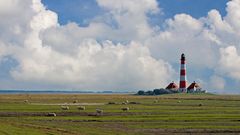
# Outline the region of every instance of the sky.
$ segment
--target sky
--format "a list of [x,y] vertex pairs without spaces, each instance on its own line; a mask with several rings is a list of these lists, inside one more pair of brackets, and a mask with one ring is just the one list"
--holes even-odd
[[179,61],[181,53],[185,53],[187,61],[187,78],[188,84],[194,81],[198,82],[202,87],[210,92],[240,94],[240,25],[237,20],[240,20],[240,0],[120,0],[28,0],[24,1],[20,0],[10,0],[8,1],[0,0],[0,15],[1,19],[0,26],[0,89],[57,90],[93,90],[100,91],[104,90],[129,91],[136,91],[142,89],[147,90],[157,88],[163,88],[172,81],[179,82]]
[[[212,9],[217,9],[221,14],[225,16],[226,14],[225,8],[228,1],[229,0],[219,0],[216,2],[210,2],[210,0],[157,0],[158,7],[162,10],[162,13],[154,16],[150,18],[152,22],[156,25],[161,22],[165,19],[170,18],[177,14],[184,13],[188,14],[196,18],[199,18],[207,15],[208,12]],[[61,24],[65,24],[69,22],[75,22],[82,26],[83,26],[87,25],[88,21],[93,18],[104,13],[105,10],[99,7],[97,2],[94,0],[42,0],[42,1],[47,8],[57,13],[59,17],[59,23]]]

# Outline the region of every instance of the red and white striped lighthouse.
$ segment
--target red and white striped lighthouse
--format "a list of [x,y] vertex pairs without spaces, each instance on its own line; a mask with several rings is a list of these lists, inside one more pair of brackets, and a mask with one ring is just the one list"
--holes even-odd
[[181,56],[181,61],[180,76],[179,91],[182,92],[186,92],[187,91],[186,88],[187,83],[186,76],[186,61],[185,56],[183,53]]

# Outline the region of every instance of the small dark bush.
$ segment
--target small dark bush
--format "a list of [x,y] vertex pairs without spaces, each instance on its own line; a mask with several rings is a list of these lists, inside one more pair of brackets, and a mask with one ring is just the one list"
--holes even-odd
[[138,102],[129,102],[129,104],[141,104]]
[[108,102],[108,104],[118,104],[115,102]]
[[137,94],[140,95],[144,95],[146,93],[142,90],[140,90],[140,92],[139,90]]

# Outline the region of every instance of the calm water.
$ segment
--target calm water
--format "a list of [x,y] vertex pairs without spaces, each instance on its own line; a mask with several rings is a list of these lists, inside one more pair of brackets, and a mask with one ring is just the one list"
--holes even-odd
[[0,90],[0,94],[119,94],[117,93],[122,94],[127,94],[136,93],[134,92],[123,92],[104,91],[97,92],[93,91],[87,91],[71,90]]

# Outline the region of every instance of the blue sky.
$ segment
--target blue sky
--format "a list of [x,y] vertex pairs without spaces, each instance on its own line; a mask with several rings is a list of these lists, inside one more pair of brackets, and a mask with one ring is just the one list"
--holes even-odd
[[[48,9],[55,11],[59,16],[59,21],[61,24],[65,24],[69,22],[77,22],[78,24],[83,26],[87,24],[89,19],[90,20],[96,16],[97,16],[104,13],[104,10],[100,8],[97,4],[95,0],[42,0],[42,1]],[[154,24],[156,24],[167,18],[170,18],[177,14],[181,13],[185,13],[190,15],[196,18],[199,18],[207,15],[208,12],[212,9],[216,9],[224,16],[226,15],[226,11],[225,11],[227,0],[213,0],[215,1],[209,0],[158,0],[158,1],[160,7],[164,13],[162,14],[158,14],[158,16],[155,16],[151,18]]]
[[61,24],[65,24],[69,22],[76,22],[81,25],[86,25],[86,21],[95,17],[104,12],[101,8],[99,8],[95,0],[43,0],[42,2],[44,3],[47,8],[56,12],[59,16],[59,21]]

